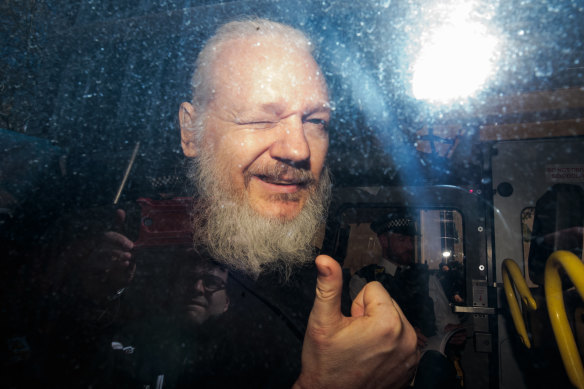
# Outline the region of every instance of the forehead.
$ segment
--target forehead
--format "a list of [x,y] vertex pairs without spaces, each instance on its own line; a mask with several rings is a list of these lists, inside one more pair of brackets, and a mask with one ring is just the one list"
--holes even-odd
[[218,266],[216,266],[210,265],[212,266],[195,266],[193,270],[193,273],[198,274],[208,274],[216,276],[220,278],[224,281],[228,280],[227,279],[228,271]]
[[196,261],[192,261],[188,260],[183,262],[180,267],[180,272],[181,278],[185,278],[187,279],[195,275],[211,274],[217,276],[225,281],[227,279],[228,271],[220,266],[208,263],[202,264]]
[[328,93],[322,72],[310,53],[303,48],[291,43],[286,42],[281,38],[260,37],[256,38],[243,38],[227,42],[220,49],[221,51],[216,58],[213,71],[214,79],[214,96],[213,101],[221,105],[226,105],[236,111],[244,111],[253,106],[283,105],[290,109],[313,109],[324,106],[328,108]]

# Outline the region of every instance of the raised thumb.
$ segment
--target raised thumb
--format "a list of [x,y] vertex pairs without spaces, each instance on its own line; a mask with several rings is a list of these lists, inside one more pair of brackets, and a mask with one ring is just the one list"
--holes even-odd
[[342,271],[339,263],[329,256],[321,255],[316,258],[316,266],[318,271],[316,291],[316,295],[310,318],[311,324],[321,327],[326,327],[337,324],[343,318],[340,307],[341,305],[342,283]]

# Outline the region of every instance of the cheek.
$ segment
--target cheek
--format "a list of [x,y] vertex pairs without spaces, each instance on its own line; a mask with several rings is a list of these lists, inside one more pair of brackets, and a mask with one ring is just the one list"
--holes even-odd
[[224,293],[220,292],[216,292],[211,298],[209,306],[209,313],[212,314],[222,313],[224,309],[226,302],[226,297]]
[[262,153],[262,152],[269,148],[269,139],[265,134],[257,133],[251,133],[247,134],[227,135],[223,138],[222,147],[222,153],[231,160],[238,161],[244,165],[249,164],[259,157]]
[[327,154],[328,150],[328,136],[321,136],[312,140],[311,145],[311,168],[314,174],[318,177],[323,169]]
[[225,136],[214,144],[214,157],[217,162],[220,171],[229,175],[232,180],[238,180],[237,176],[241,176],[241,173],[245,168],[248,163],[247,161],[249,158],[248,154],[249,146],[247,142],[232,138],[234,137]]

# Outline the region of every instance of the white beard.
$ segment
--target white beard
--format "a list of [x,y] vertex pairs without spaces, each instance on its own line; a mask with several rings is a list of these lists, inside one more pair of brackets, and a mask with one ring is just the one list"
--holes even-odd
[[229,176],[219,167],[210,152],[204,152],[189,165],[188,176],[197,187],[201,199],[196,206],[193,222],[195,245],[204,247],[214,259],[232,269],[242,271],[255,278],[263,271],[275,270],[281,273],[285,278],[289,277],[294,268],[313,260],[313,239],[321,223],[325,222],[331,191],[331,181],[326,166],[317,183],[313,183],[308,186],[309,196],[298,216],[291,220],[285,221],[260,215],[251,207],[246,192],[235,194],[230,182],[224,178]]

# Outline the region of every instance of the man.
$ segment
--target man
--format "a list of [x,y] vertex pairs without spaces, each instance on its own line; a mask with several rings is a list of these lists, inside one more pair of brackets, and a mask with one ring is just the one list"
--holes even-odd
[[228,273],[226,269],[209,260],[202,259],[198,260],[193,249],[188,249],[184,257],[181,257],[174,261],[173,267],[175,274],[173,278],[174,290],[170,297],[169,304],[172,308],[172,313],[179,322],[183,322],[187,325],[200,325],[212,318],[216,318],[228,310],[230,301],[227,291]]
[[[249,37],[241,36],[244,31],[229,31],[244,24],[234,23],[224,27],[223,34],[213,37],[200,54],[193,80],[194,93],[193,104],[183,103],[179,113],[183,149],[186,157],[197,157],[190,173],[207,205],[198,224],[205,223],[204,228],[195,228],[196,240],[210,250],[214,258],[236,268],[258,274],[264,265],[275,266],[272,246],[277,248],[279,264],[286,270],[310,257],[312,237],[325,213],[330,185],[324,162],[328,147],[327,125],[330,113],[324,76],[311,56],[308,43],[299,32],[276,24],[268,24]],[[271,58],[282,54],[276,63]],[[283,37],[290,40],[283,46]]]
[[427,342],[427,338],[436,334],[435,316],[433,302],[429,295],[428,285],[429,277],[427,266],[415,263],[415,238],[416,232],[414,220],[408,215],[403,213],[394,213],[385,216],[371,224],[371,228],[377,235],[382,251],[382,256],[378,263],[367,266],[355,273],[350,282],[349,287],[351,297],[353,300],[368,281],[380,281],[402,308],[407,318],[414,327],[418,337],[418,347],[424,347]]
[[[157,280],[157,282],[172,289],[164,296],[168,303],[164,305],[167,309],[153,309],[125,322],[112,337],[111,348],[108,353],[108,374],[104,374],[92,383],[98,387],[158,387],[162,388],[185,387],[196,385],[207,387],[211,382],[199,383],[223,369],[213,367],[221,340],[214,337],[216,327],[222,328],[221,317],[229,309],[230,299],[227,292],[228,282],[228,271],[214,262],[202,257],[191,248],[180,247],[174,250],[170,263],[169,285]],[[138,299],[130,293],[126,301],[135,303]],[[137,293],[142,295],[146,288],[142,287]],[[214,384],[222,385],[220,380],[214,380]]]
[[[328,148],[329,97],[323,73],[312,56],[312,43],[300,32],[288,26],[262,19],[230,22],[221,27],[199,54],[193,79],[193,100],[182,104],[179,111],[182,150],[193,162],[188,173],[199,195],[193,211],[193,228],[196,256],[204,260],[212,259],[229,269],[226,290],[230,300],[221,306],[227,311],[193,330],[191,342],[184,343],[190,348],[179,372],[163,374],[179,387],[280,387],[315,388],[402,387],[409,382],[418,361],[415,332],[397,305],[378,282],[367,285],[354,301],[350,318],[341,314],[342,273],[339,263],[324,254],[314,260],[313,237],[326,214],[331,184],[324,164]],[[108,232],[106,250],[100,249],[92,262],[99,269],[112,293],[134,283],[135,244],[120,233]],[[163,365],[146,359],[144,365]],[[141,377],[131,371],[124,377]]]
[[[325,212],[330,184],[324,164],[328,146],[327,126],[330,116],[328,94],[323,74],[311,55],[312,44],[302,33],[287,26],[261,19],[229,23],[220,28],[200,53],[193,78],[193,101],[182,103],[179,114],[183,150],[186,156],[196,158],[189,175],[196,183],[204,205],[195,221],[196,244],[207,248],[214,259],[249,276],[250,280],[240,281],[252,295],[262,283],[264,274],[278,272],[296,283],[295,274],[312,261],[311,240]],[[340,310],[342,279],[340,265],[330,257],[320,256],[315,260],[318,273],[314,304],[309,318],[302,349],[302,368],[294,387],[400,387],[408,382],[417,360],[414,332],[398,307],[378,283],[368,284],[356,298],[352,307],[352,317],[344,317]],[[276,301],[277,312],[285,311],[285,304]],[[257,298],[262,302],[271,296],[263,295]],[[287,289],[290,284],[276,287]]]
[[[415,263],[415,244],[416,228],[414,219],[406,213],[397,212],[386,215],[370,224],[371,229],[377,234],[382,250],[382,256],[377,264],[371,264],[357,271],[351,279],[349,286],[350,298],[355,298],[368,281],[378,281],[386,288],[403,310],[406,317],[414,327],[417,335],[417,344],[420,349],[434,350],[430,353],[425,353],[421,361],[416,380],[415,388],[453,388],[458,386],[455,368],[442,356],[435,351],[445,352],[440,348],[443,337],[451,335],[450,344],[460,345],[464,343],[465,335],[460,329],[460,322],[457,316],[451,312],[447,298],[437,278],[429,273],[427,265]],[[454,334],[450,332],[454,330],[461,331]]]

